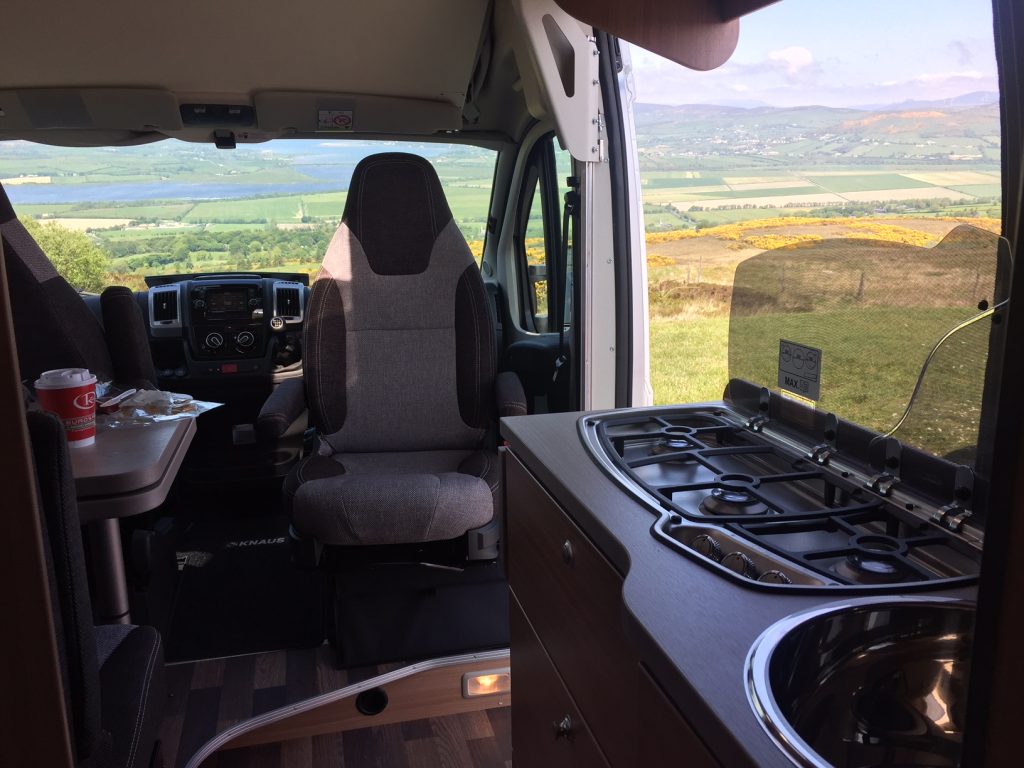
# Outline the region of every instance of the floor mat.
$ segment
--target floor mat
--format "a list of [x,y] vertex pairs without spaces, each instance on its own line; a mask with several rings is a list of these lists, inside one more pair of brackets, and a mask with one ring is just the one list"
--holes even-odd
[[166,643],[166,661],[182,661],[275,650],[314,647],[323,641],[321,605],[321,576],[317,571],[298,571],[290,563],[286,520],[282,515],[247,519],[200,521],[191,526],[177,552],[180,578]]

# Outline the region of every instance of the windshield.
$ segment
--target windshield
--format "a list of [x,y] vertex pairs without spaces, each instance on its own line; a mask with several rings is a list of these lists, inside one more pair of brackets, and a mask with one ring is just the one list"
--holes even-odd
[[405,151],[428,158],[437,171],[453,214],[477,259],[482,256],[496,153],[465,145],[393,142],[280,140],[228,150],[170,140],[142,146],[107,148],[61,148],[21,142],[0,142],[0,178],[20,217],[62,274],[79,290],[97,291],[112,283],[144,289],[143,276],[197,272],[238,271],[315,272],[341,217],[353,169],[361,158],[378,152]]

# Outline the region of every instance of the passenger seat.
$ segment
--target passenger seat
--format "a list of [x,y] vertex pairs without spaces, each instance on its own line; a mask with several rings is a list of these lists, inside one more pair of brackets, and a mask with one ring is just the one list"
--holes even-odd
[[38,484],[54,621],[75,765],[93,768],[145,768],[162,765],[157,737],[165,699],[164,653],[159,633],[151,627],[126,625],[94,625],[68,446],[60,419],[47,412],[28,412],[27,417]]
[[5,191],[0,185],[0,232],[9,286],[19,363],[22,377],[31,384],[45,370],[70,367],[88,368],[102,380],[114,381],[123,387],[155,388],[156,374],[149,348],[145,321],[132,291],[124,287],[107,287],[101,298],[104,329],[75,289],[64,279],[18,219]]

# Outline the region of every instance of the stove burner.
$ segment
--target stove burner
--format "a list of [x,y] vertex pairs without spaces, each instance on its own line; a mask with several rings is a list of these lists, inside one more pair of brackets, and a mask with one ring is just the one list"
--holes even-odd
[[767,506],[751,495],[749,491],[740,487],[725,485],[712,489],[711,493],[701,501],[699,508],[701,512],[711,515],[759,515],[767,513],[769,510]]
[[660,454],[676,452],[688,450],[694,448],[694,443],[691,437],[694,433],[693,428],[682,426],[670,426],[659,430],[664,439],[658,442],[652,449],[653,453]]
[[913,571],[893,555],[906,554],[906,544],[892,537],[880,535],[861,535],[853,538],[850,544],[858,549],[836,565],[834,569],[837,574],[860,583],[885,583],[916,580]]

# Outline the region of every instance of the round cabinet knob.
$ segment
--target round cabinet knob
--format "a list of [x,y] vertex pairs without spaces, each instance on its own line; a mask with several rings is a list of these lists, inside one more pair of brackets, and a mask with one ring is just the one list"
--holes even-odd
[[255,341],[254,335],[248,331],[243,331],[236,335],[235,340],[236,344],[240,347],[247,348],[253,345]]
[[556,739],[565,738],[571,738],[572,734],[572,729],[573,723],[569,714],[567,714],[560,720],[553,722],[553,726],[554,734]]
[[223,346],[224,342],[224,337],[219,332],[210,332],[205,338],[205,342],[206,346],[213,349],[217,349]]
[[202,299],[197,298],[192,302],[192,306],[194,310],[201,311],[206,308],[206,302]]
[[284,328],[285,324],[284,320],[280,317],[274,316],[270,321],[270,325],[271,329],[275,331],[279,331]]
[[568,565],[572,565],[574,560],[574,549],[572,544],[569,540],[565,540],[561,548],[561,556],[564,563]]
[[758,575],[756,567],[750,557],[743,553],[738,551],[729,553],[722,558],[721,564],[730,570],[748,578],[755,579]]

